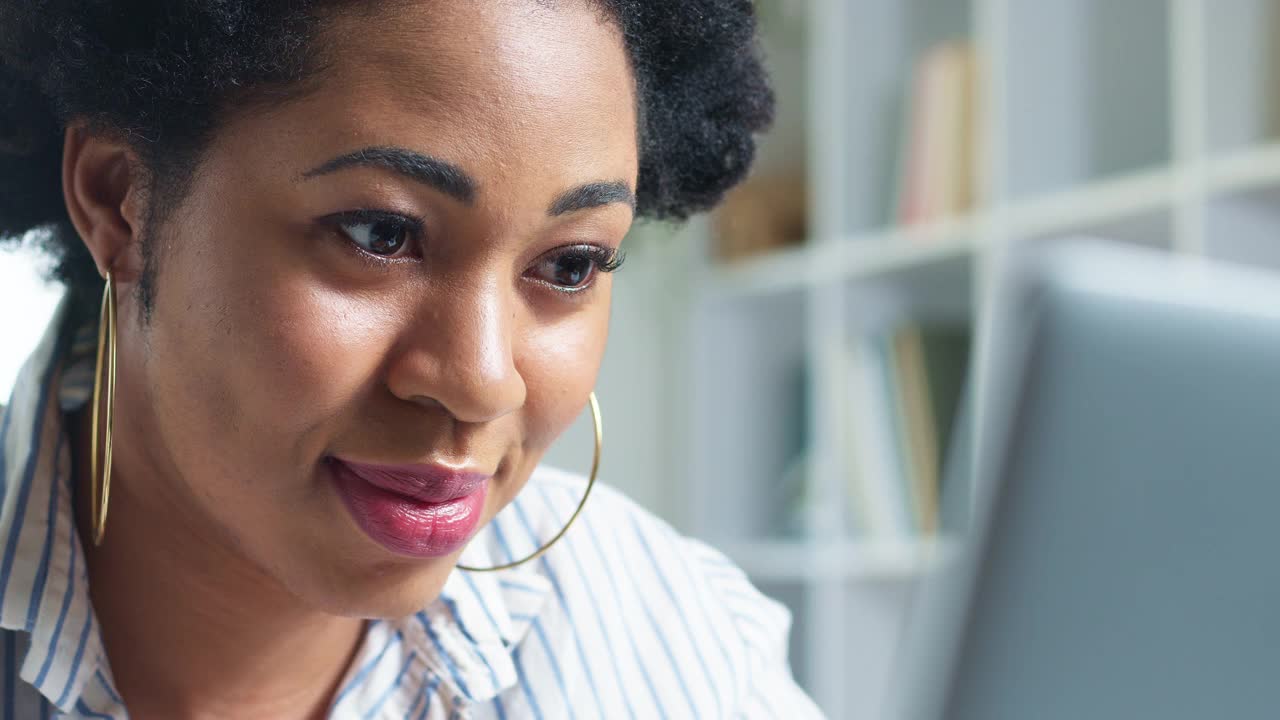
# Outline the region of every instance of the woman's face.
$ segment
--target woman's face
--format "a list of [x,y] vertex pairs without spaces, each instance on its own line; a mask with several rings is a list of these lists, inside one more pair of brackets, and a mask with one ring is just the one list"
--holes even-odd
[[[307,604],[336,614],[402,616],[437,595],[468,536],[515,497],[550,444],[584,409],[606,345],[611,277],[592,268],[616,252],[632,221],[637,167],[635,93],[621,35],[598,10],[585,3],[492,2],[387,4],[328,22],[322,40],[331,63],[305,97],[242,113],[220,128],[182,201],[154,233],[156,273],[154,313],[143,323],[128,287],[122,290],[116,454],[122,500],[181,523],[195,539],[232,549]],[[351,464],[435,464],[493,476],[445,496],[473,491],[468,499],[413,511],[366,480],[389,486],[414,480],[385,476],[354,480],[334,458]]]

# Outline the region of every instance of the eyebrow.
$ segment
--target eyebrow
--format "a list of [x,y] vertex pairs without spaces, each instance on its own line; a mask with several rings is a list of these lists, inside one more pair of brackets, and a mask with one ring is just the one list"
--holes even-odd
[[554,217],[577,211],[619,203],[626,204],[634,211],[636,207],[636,197],[627,184],[620,181],[609,181],[588,183],[565,192],[556,199],[548,210],[548,214]]
[[[429,186],[468,205],[474,204],[478,183],[462,169],[452,163],[405,148],[390,146],[371,146],[337,156],[302,174],[303,179],[326,175],[354,167],[372,167],[385,169]],[[550,206],[547,213],[553,217],[621,202],[635,211],[637,203],[635,194],[624,181],[598,181],[584,184],[563,193]]]
[[386,169],[434,188],[468,205],[474,202],[477,183],[462,169],[446,161],[404,148],[383,146],[365,148],[338,156],[304,173],[302,177],[307,179],[354,167],[374,167]]

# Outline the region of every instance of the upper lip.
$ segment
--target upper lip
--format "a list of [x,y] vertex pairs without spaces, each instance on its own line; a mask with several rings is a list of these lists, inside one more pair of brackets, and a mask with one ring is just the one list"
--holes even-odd
[[376,464],[335,457],[330,457],[334,462],[355,476],[377,487],[421,502],[434,503],[446,502],[470,495],[491,477],[490,473],[464,469],[438,464]]

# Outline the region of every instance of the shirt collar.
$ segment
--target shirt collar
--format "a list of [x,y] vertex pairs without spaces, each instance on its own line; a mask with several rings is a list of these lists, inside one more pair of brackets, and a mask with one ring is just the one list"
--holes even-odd
[[[27,649],[19,675],[64,712],[71,712],[87,699],[98,700],[96,712],[111,712],[118,703],[89,596],[83,549],[75,528],[71,458],[62,417],[88,403],[92,392],[96,342],[96,322],[70,329],[71,300],[64,295],[40,343],[20,372],[0,425],[0,628],[27,634]],[[373,704],[409,709],[428,685],[443,689],[452,709],[486,701],[518,682],[512,655],[549,599],[551,582],[528,565],[496,573],[452,572],[440,596],[409,618],[374,623],[344,681],[334,709],[350,704],[364,715]],[[466,547],[461,563],[485,568],[502,561],[504,549],[496,526],[503,512]],[[399,697],[387,698],[383,690],[361,682],[361,674],[384,662],[416,668],[416,682],[397,683]]]
[[[72,711],[87,682],[94,676],[102,654],[100,637],[89,601],[83,551],[75,530],[71,476],[71,456],[63,426],[62,410],[78,407],[91,390],[92,376],[86,389],[83,373],[63,372],[68,363],[86,353],[86,332],[72,334],[64,331],[70,311],[70,300],[64,296],[39,344],[19,373],[9,405],[0,424],[0,464],[4,479],[0,504],[0,628],[26,632],[27,648],[19,676],[65,712]],[[95,338],[87,337],[89,354]]]

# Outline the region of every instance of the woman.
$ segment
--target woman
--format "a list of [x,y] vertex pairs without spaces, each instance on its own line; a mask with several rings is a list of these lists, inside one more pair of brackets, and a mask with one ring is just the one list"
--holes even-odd
[[717,553],[674,532],[615,493],[577,477],[536,466],[545,449],[587,405],[606,343],[611,277],[634,217],[680,218],[712,206],[746,171],[772,105],[757,55],[749,0],[534,0],[333,2],[51,0],[0,4],[0,233],[12,238],[43,227],[69,293],[19,381],[4,419],[0,576],[5,717],[258,718],[810,717],[817,712],[792,681],[784,656],[788,617]]

